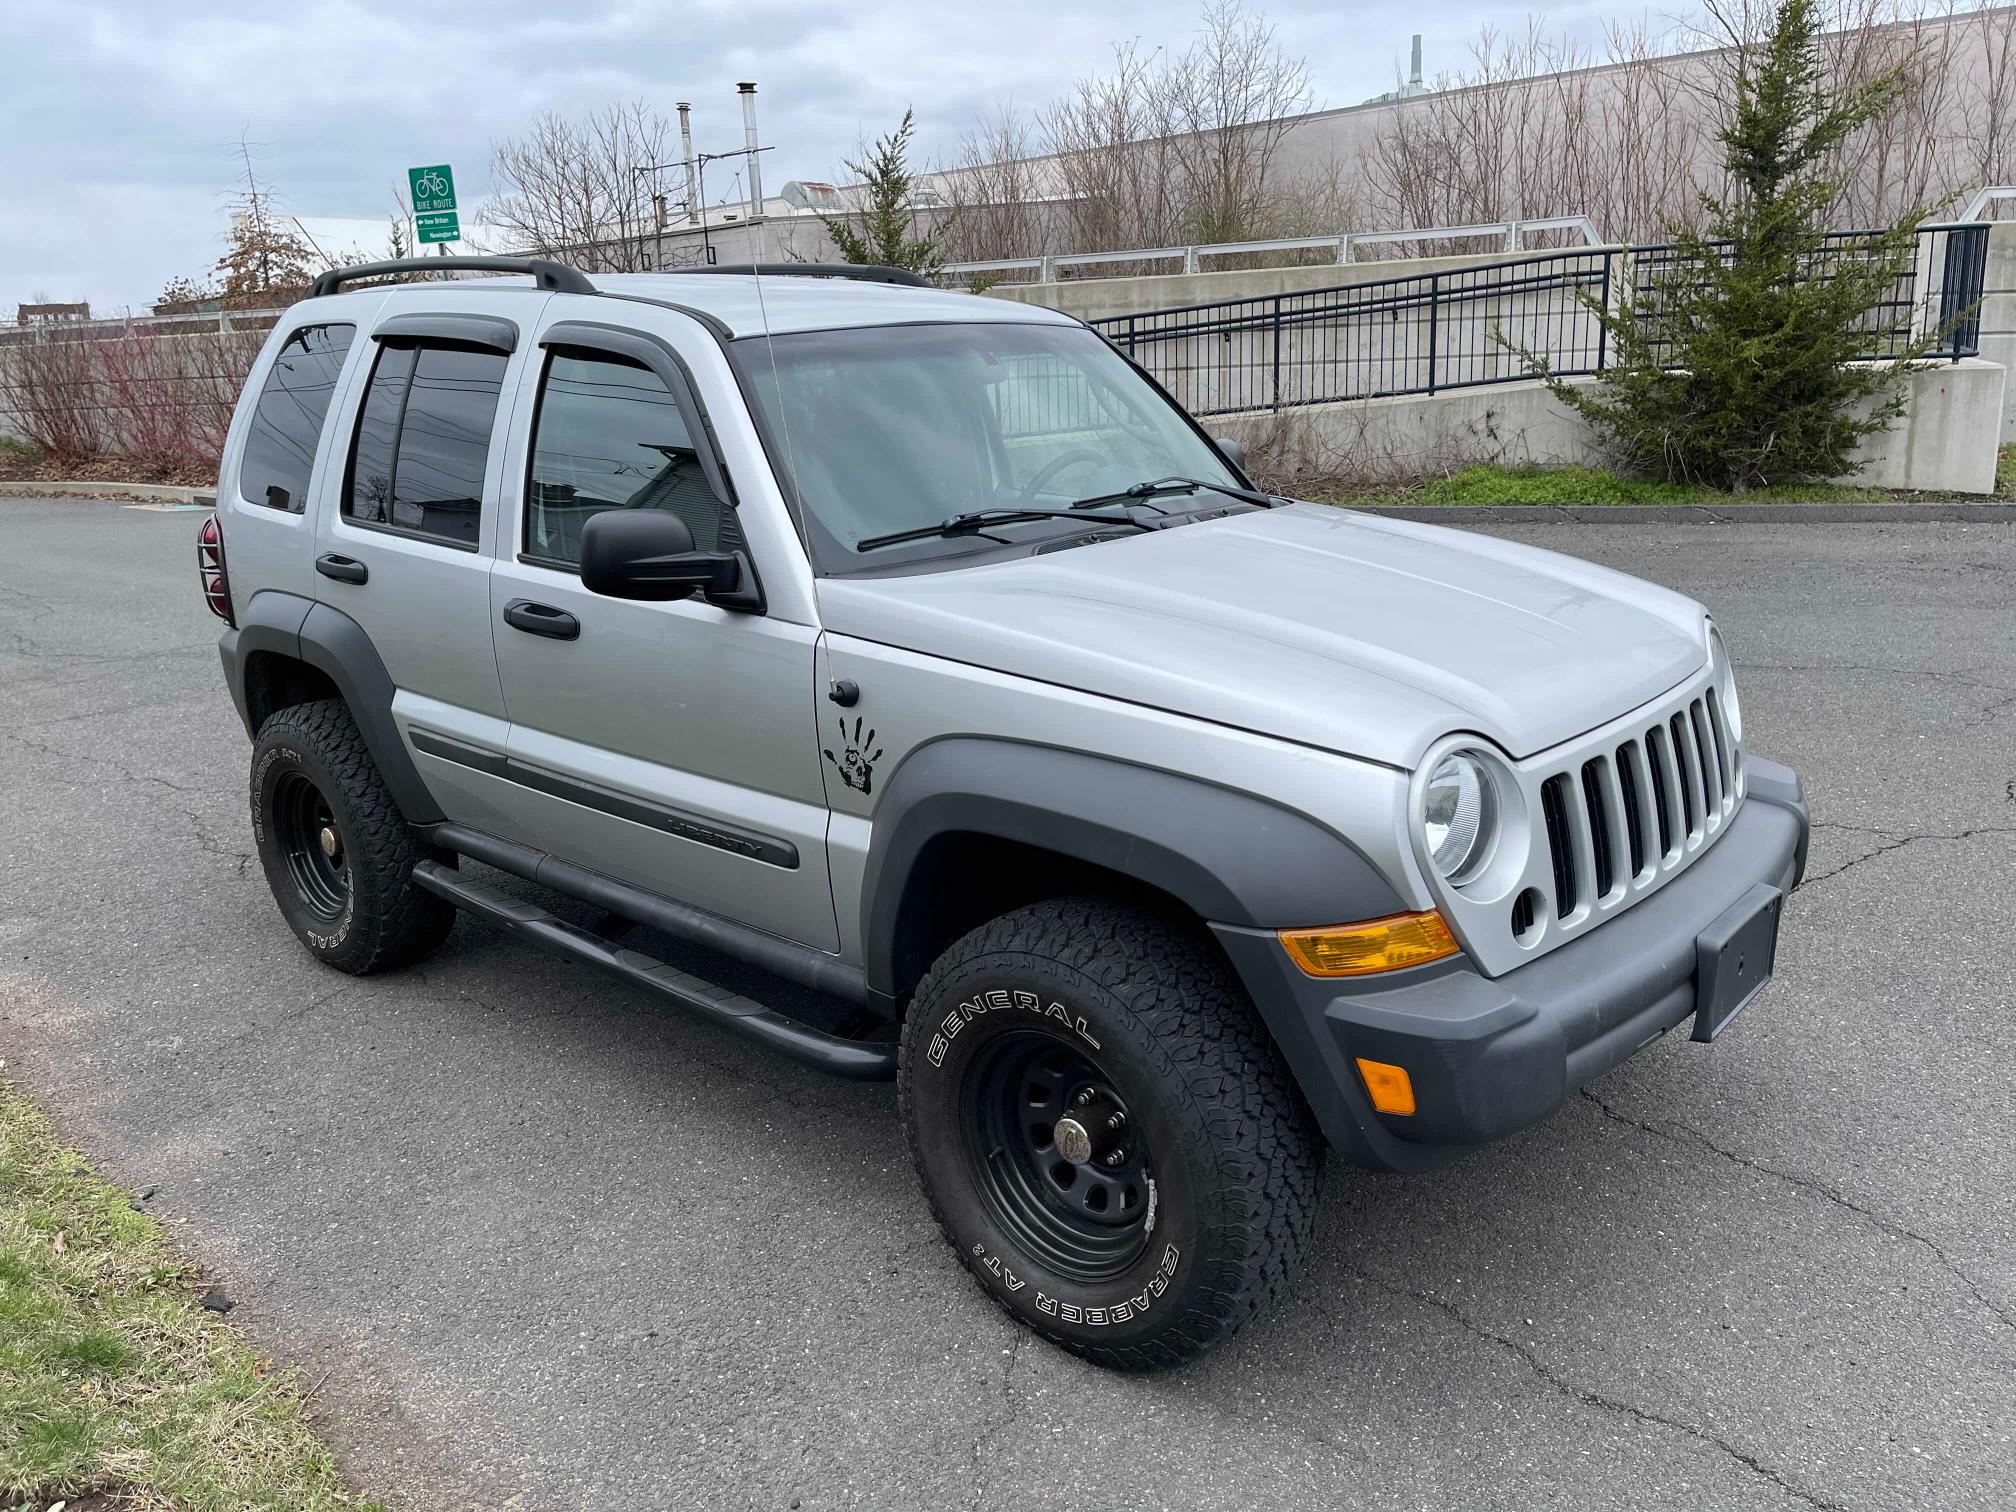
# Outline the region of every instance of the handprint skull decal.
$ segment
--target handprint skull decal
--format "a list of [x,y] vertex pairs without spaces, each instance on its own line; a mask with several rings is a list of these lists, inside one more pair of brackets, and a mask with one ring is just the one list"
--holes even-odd
[[843,715],[838,721],[842,752],[837,758],[833,749],[824,749],[823,754],[834,766],[845,786],[866,795],[872,792],[873,765],[884,753],[882,748],[874,747],[877,731],[868,728],[864,739],[862,732],[864,720],[858,716],[854,721],[851,735]]

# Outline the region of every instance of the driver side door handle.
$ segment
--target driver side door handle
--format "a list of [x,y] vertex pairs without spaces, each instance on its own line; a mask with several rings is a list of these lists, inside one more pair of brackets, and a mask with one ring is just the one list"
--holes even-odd
[[553,639],[571,641],[578,638],[580,631],[579,619],[571,613],[526,599],[515,599],[506,604],[502,615],[506,623],[524,632]]

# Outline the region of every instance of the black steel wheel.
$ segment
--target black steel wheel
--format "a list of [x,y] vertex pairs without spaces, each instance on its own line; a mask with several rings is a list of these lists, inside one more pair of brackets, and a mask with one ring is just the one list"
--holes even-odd
[[1124,1272],[1145,1250],[1155,1187],[1145,1143],[1113,1078],[1088,1058],[1044,1032],[1004,1034],[989,1043],[968,1070],[962,1091],[964,1144],[977,1190],[995,1219],[1056,1273],[1081,1282],[1101,1282]]
[[272,800],[274,839],[282,852],[301,908],[327,924],[335,924],[342,915],[349,892],[347,861],[340,828],[326,798],[303,772],[293,769],[280,775]]
[[941,1228],[978,1284],[1008,1312],[1050,1340],[1103,1365],[1137,1369],[1173,1366],[1228,1337],[1279,1287],[1312,1228],[1319,1144],[1310,1117],[1277,1051],[1207,936],[1179,921],[1104,899],[1075,898],[1028,905],[983,925],[949,947],[917,986],[904,1027],[898,1087],[911,1152]]
[[279,908],[298,938],[319,960],[359,975],[416,960],[441,943],[453,925],[453,906],[413,884],[412,869],[421,859],[443,859],[412,831],[386,788],[354,719],[340,700],[324,700],[282,708],[266,720],[255,737],[250,794],[253,828],[263,869]]

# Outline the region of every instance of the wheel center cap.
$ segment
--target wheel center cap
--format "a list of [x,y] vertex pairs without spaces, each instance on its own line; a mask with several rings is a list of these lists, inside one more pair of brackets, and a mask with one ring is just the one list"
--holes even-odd
[[1067,1116],[1055,1126],[1053,1138],[1059,1154],[1067,1161],[1075,1165],[1086,1164],[1091,1158],[1092,1143],[1090,1133],[1075,1117]]
[[333,861],[340,850],[340,840],[333,827],[324,825],[319,831],[319,845],[325,856]]
[[1127,1120],[1123,1111],[1109,1099],[1095,1095],[1078,1103],[1054,1125],[1052,1139],[1058,1156],[1075,1166],[1105,1160],[1122,1146]]

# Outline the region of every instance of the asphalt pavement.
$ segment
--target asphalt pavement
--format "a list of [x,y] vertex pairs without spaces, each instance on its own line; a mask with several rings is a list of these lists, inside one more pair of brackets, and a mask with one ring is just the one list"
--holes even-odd
[[231,1319],[320,1386],[320,1422],[358,1485],[402,1508],[1517,1507],[1967,1508],[2016,1506],[2016,1246],[2012,1246],[2012,955],[2016,955],[2016,527],[1992,524],[1485,523],[1484,528],[1643,574],[1708,602],[1736,657],[1749,745],[1803,771],[1816,820],[1809,878],[1788,904],[1776,983],[1714,1047],[1662,1040],[1531,1131],[1430,1176],[1381,1177],[1329,1166],[1316,1247],[1286,1299],[1204,1363],[1153,1379],[1106,1375],[1021,1334],[966,1280],[936,1233],[907,1163],[890,1089],[826,1081],[466,919],[424,968],[361,982],[315,966],[283,926],[249,846],[245,739],[225,692],[194,568],[195,514],[0,498],[0,1058],[102,1168],[138,1190],[239,1304]]

